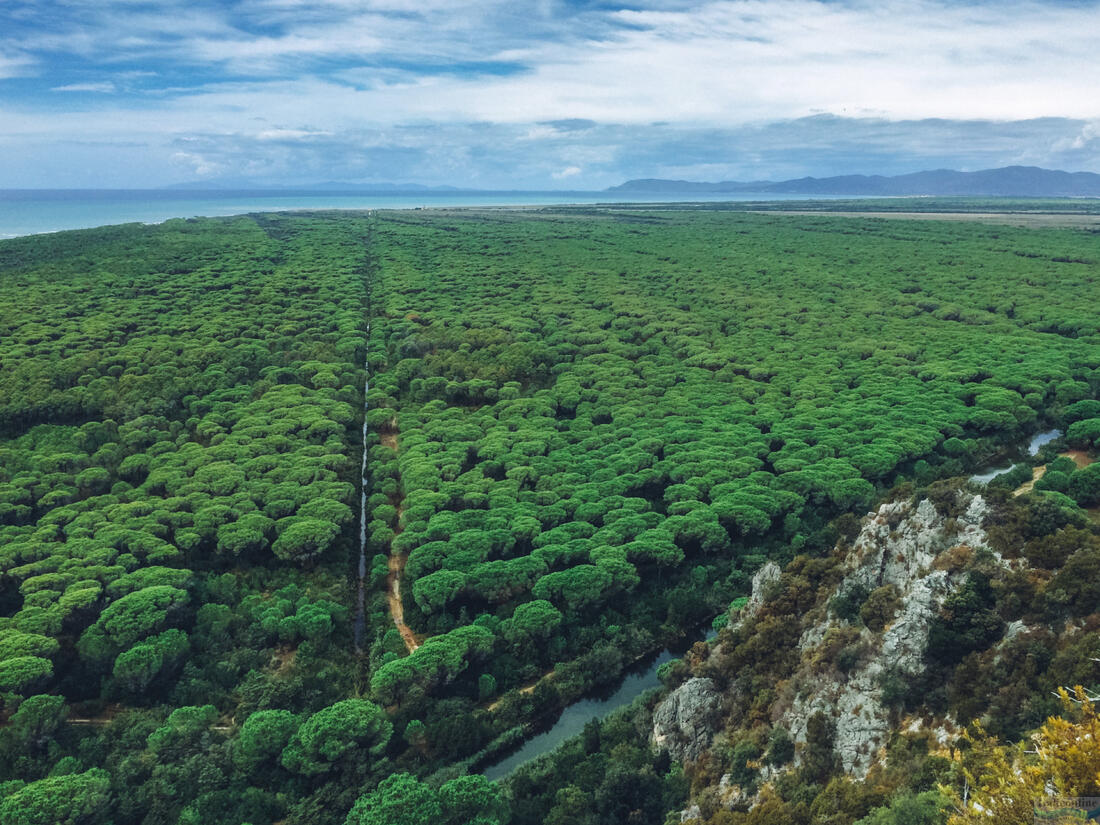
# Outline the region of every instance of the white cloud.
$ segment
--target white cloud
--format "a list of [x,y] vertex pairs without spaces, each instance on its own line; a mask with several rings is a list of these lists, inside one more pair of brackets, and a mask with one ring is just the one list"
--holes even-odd
[[24,76],[30,73],[35,61],[29,56],[13,52],[5,54],[0,48],[0,80],[15,77]]
[[224,169],[220,164],[211,161],[197,153],[177,151],[171,155],[171,160],[176,164],[183,167],[191,174],[200,178],[210,178],[222,173]]
[[[111,93],[91,111],[59,111],[36,94],[15,98],[0,84],[0,119],[4,144],[50,145],[76,133],[105,143],[138,138],[161,151],[166,180],[184,167],[197,175],[235,174],[245,167],[289,174],[323,166],[323,147],[370,175],[419,152],[422,174],[500,175],[493,151],[498,140],[519,174],[547,181],[615,174],[624,158],[662,158],[663,167],[708,177],[752,173],[750,160],[768,164],[767,124],[780,123],[779,143],[820,153],[849,152],[856,138],[823,125],[825,121],[799,120],[815,113],[857,119],[864,147],[938,159],[969,152],[959,134],[990,134],[989,129],[953,130],[956,121],[1004,122],[996,158],[1063,160],[1080,168],[1100,165],[1100,60],[1098,3],[1044,3],[1031,0],[962,4],[941,0],[711,0],[702,3],[647,1],[643,10],[577,10],[555,0],[535,4],[496,0],[468,0],[458,12],[452,0],[243,0],[185,5],[177,0],[67,0],[58,6],[11,0],[38,27],[0,34],[0,78],[34,70],[56,91]],[[1016,133],[1008,122],[1043,117],[1072,119],[1072,126]],[[911,140],[889,124],[936,118],[947,124],[941,132],[926,122]],[[75,54],[98,70],[78,78],[64,72]],[[201,141],[203,152],[185,148],[188,137]],[[974,150],[974,164],[995,155]]]
[[287,141],[310,140],[331,136],[332,133],[318,130],[286,128],[263,129],[255,135],[256,139],[262,141]]
[[1100,141],[1100,120],[1087,123],[1075,135],[1057,140],[1052,146],[1052,151],[1058,152],[1084,150],[1091,148]]
[[688,12],[619,12],[612,18],[635,27],[594,42],[548,45],[536,50],[532,74],[468,83],[458,80],[405,92],[405,107],[417,113],[512,121],[574,117],[636,122],[659,119],[730,125],[782,117],[799,117],[818,111],[849,115],[873,113],[890,118],[946,117],[1012,119],[1045,116],[1090,117],[1100,113],[1100,64],[1094,57],[1100,47],[1095,8],[1021,3],[966,7],[933,2],[890,2],[873,6],[794,0],[714,2]]
[[58,92],[81,92],[104,93],[110,94],[117,91],[115,84],[112,82],[106,81],[104,82],[76,83],[53,87],[52,86],[51,91]]
[[[728,125],[825,113],[853,116],[1017,119],[1047,116],[1090,118],[1100,115],[1100,31],[1095,4],[1054,5],[1027,1],[972,5],[929,0],[889,0],[876,4],[791,0],[713,0],[690,9],[564,13],[511,6],[499,0],[471,2],[460,12],[444,2],[252,0],[235,6],[236,18],[209,6],[192,9],[106,6],[89,14],[88,25],[64,25],[26,40],[28,48],[50,48],[110,61],[151,55],[201,67],[220,66],[224,76],[271,74],[272,82],[251,85],[269,101],[289,80],[315,87],[312,76],[359,76],[354,104],[362,122],[400,123],[412,119],[525,123],[570,118],[639,123],[661,120]],[[526,65],[528,71],[500,76],[450,69],[464,61],[508,60]],[[325,90],[329,116],[343,120],[350,95],[337,88]],[[224,97],[223,89],[194,89],[189,105]]]

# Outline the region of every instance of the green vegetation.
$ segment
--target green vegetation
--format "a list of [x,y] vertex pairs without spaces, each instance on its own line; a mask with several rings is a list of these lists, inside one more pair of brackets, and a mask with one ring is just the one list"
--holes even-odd
[[[553,666],[632,632],[653,640],[711,616],[736,596],[763,553],[789,554],[815,542],[827,515],[867,505],[894,480],[958,474],[1069,406],[1092,398],[1097,380],[1096,319],[1074,294],[1096,292],[1091,266],[1059,262],[1093,255],[1090,237],[1066,232],[1035,233],[945,224],[857,224],[830,218],[791,219],[725,214],[628,214],[587,210],[583,223],[558,210],[552,217],[454,213],[388,216],[378,228],[380,306],[373,329],[385,364],[371,386],[371,424],[389,440],[374,449],[370,527],[372,550],[405,555],[404,620],[432,641],[408,657],[389,661],[381,639],[372,689],[377,699],[464,694],[476,702],[478,676],[488,672],[501,692],[527,683]],[[1053,277],[1060,281],[1053,300],[1042,287]]]
[[[466,776],[558,707],[615,678],[636,658],[704,625],[745,593],[749,577],[765,560],[826,554],[839,534],[832,517],[864,510],[892,484],[965,474],[1047,422],[1066,426],[1071,445],[1091,451],[1100,437],[1096,248],[1092,236],[1068,231],[705,212],[545,211],[528,214],[456,212],[260,216],[118,227],[0,243],[0,688],[5,723],[0,735],[0,822],[209,823],[500,823],[509,817],[505,790]],[[616,723],[555,776],[533,777],[529,806],[512,807],[515,822],[565,821],[628,822],[636,809],[661,816],[686,794],[677,766],[660,763],[636,730]],[[961,666],[989,639],[989,593],[977,581],[944,627],[944,668]],[[1033,552],[1057,560],[1043,601],[1073,613],[1091,597],[1093,558],[1044,539]],[[367,450],[364,653],[354,651],[359,450]],[[1095,503],[1100,497],[1095,471],[1052,466],[1042,501]],[[893,593],[851,594],[849,609],[870,626],[889,621]],[[400,586],[405,636],[386,602],[391,568]],[[364,363],[370,370],[366,444],[360,444]],[[760,741],[757,750],[782,755],[784,742]]]
[[353,699],[357,676],[349,640],[348,569],[357,481],[355,474],[365,326],[365,229],[361,220],[270,217],[130,226],[22,239],[0,245],[0,540],[3,574],[0,584],[0,689],[8,722],[0,762],[8,784],[0,819],[15,822],[271,822],[312,794],[316,776],[367,777],[391,727],[377,705]]

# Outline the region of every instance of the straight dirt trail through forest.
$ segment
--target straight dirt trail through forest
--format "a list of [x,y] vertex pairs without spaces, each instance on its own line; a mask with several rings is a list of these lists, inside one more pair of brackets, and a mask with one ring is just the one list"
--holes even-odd
[[[421,644],[415,634],[405,623],[401,595],[401,587],[407,554],[393,552],[392,543],[388,559],[387,598],[392,619],[408,650],[412,654]],[[379,434],[381,443],[397,453],[399,448],[396,427],[396,422],[391,422],[391,426]],[[393,532],[395,537],[401,533],[401,520],[403,512],[403,499],[394,504],[397,514],[397,522]]]

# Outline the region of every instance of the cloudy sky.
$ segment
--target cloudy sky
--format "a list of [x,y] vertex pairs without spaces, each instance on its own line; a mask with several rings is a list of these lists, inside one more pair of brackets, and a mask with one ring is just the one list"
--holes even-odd
[[621,0],[0,0],[0,187],[142,187],[189,181],[316,182],[412,182],[491,188],[601,188],[635,177],[750,180],[853,173],[893,174],[932,168],[978,169],[1017,163],[1100,173],[1100,2],[947,2],[928,0],[713,0]]

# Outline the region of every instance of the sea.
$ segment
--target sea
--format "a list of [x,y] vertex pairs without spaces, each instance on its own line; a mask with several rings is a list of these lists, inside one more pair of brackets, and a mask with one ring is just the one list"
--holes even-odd
[[352,193],[325,191],[218,190],[0,190],[0,239],[42,233],[136,222],[150,225],[174,218],[227,216],[247,213],[302,210],[418,209],[422,208],[627,203],[728,202],[827,199],[820,196],[782,195],[771,193],[692,193],[688,195],[565,191],[453,192],[432,191],[408,193]]

